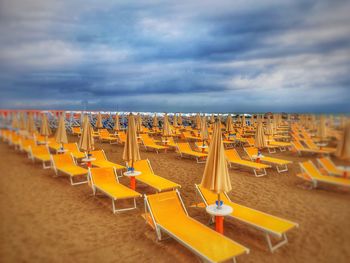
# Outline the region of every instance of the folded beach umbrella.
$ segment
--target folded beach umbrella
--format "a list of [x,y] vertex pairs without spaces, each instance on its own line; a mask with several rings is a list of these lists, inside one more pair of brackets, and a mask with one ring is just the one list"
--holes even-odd
[[336,153],[335,153],[338,158],[345,160],[350,160],[350,121],[348,121],[345,126],[341,139],[338,143]]
[[27,130],[30,135],[35,134],[33,133],[37,132],[36,125],[35,127],[34,117],[32,113],[29,113],[28,117],[27,126]]
[[199,131],[201,128],[201,118],[199,113],[198,112],[195,118],[196,127]]
[[55,137],[56,142],[60,144],[61,144],[61,149],[64,149],[64,144],[67,144],[68,142],[66,130],[65,123],[64,113],[61,113],[60,117],[59,118],[59,122]]
[[326,127],[326,120],[324,115],[321,115],[320,118],[319,124],[318,126],[317,135],[321,140],[322,141],[326,138],[327,134]]
[[84,116],[82,135],[81,133],[81,136],[79,142],[79,148],[84,151],[88,153],[88,156],[90,151],[94,150],[94,145],[93,130],[87,115]]
[[233,125],[233,121],[231,115],[229,114],[226,120],[226,132],[230,133],[233,132],[234,128]]
[[220,126],[220,122],[217,120],[214,125],[212,140],[210,145],[207,159],[206,164],[201,183],[201,186],[217,194],[218,194],[218,206],[220,206],[220,194],[223,193],[228,192],[232,189],[231,186],[230,180],[224,148],[221,130]]
[[203,116],[201,122],[202,120],[201,127],[200,135],[203,142],[206,140],[208,140],[208,131],[207,120],[205,116]]
[[214,124],[215,122],[215,117],[213,113],[210,118],[210,124]]
[[178,127],[177,119],[177,115],[175,114],[174,113],[173,120],[173,125],[175,128]]
[[48,122],[48,118],[46,113],[43,113],[42,116],[40,132],[41,135],[46,137],[46,138],[52,134],[52,132],[49,126]]
[[266,133],[267,135],[272,136],[274,135],[274,131],[272,121],[273,120],[269,119],[267,120]]
[[178,125],[180,125],[180,127],[183,123],[181,113],[179,113],[177,120]]
[[118,132],[120,129],[120,124],[119,117],[118,113],[116,113],[114,126],[113,130]]
[[138,113],[136,117],[135,123],[136,127],[136,130],[137,134],[141,133],[142,129],[142,119],[140,113]]
[[245,127],[246,125],[246,121],[245,116],[243,113],[242,120],[242,127]]
[[255,134],[255,147],[259,148],[259,149],[263,148],[267,146],[265,135],[263,130],[263,126],[261,118],[258,122],[258,123]]
[[26,130],[27,128],[27,126],[24,112],[20,112],[20,116],[19,127],[20,130]]
[[168,137],[172,135],[172,132],[168,118],[168,115],[166,114],[165,113],[164,117],[163,132],[162,133],[164,137]]
[[156,129],[158,126],[159,125],[158,120],[156,113],[155,112],[153,119],[153,129]]
[[18,129],[19,127],[19,125],[17,113],[13,113],[12,116],[12,121],[11,125],[13,129]]
[[135,162],[139,160],[141,160],[137,138],[136,130],[136,126],[134,116],[131,112],[128,118],[128,122],[127,135],[123,153],[123,160],[127,162],[133,167]]
[[99,129],[103,128],[102,117],[101,113],[99,112],[97,116],[96,127],[98,129]]

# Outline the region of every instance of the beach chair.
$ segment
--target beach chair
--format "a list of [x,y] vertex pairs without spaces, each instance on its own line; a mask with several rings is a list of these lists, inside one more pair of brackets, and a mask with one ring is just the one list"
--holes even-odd
[[292,144],[297,153],[300,155],[303,153],[320,154],[328,154],[328,152],[320,149],[313,149],[307,148],[302,145],[300,141],[296,140],[295,140],[291,142],[293,143]]
[[[288,171],[288,167],[287,165],[292,163],[292,161],[282,159],[278,158],[275,158],[267,156],[263,156],[259,159],[263,162],[269,163],[270,164],[274,164],[278,173],[280,173]],[[247,154],[251,160],[254,160],[253,156],[256,156],[258,153],[258,149],[255,147],[244,147],[244,149]]]
[[[105,167],[103,168],[89,168],[89,177],[93,191],[94,196],[98,192],[100,192],[112,199],[112,210],[114,214],[123,211],[131,210],[136,208],[136,198],[143,196],[139,193],[119,183],[116,170],[112,167]],[[133,206],[126,208],[116,208],[116,201],[123,200],[126,199],[133,199]]]
[[164,152],[167,148],[167,147],[156,144],[152,138],[147,134],[140,134],[143,145],[146,150],[151,149],[155,150],[158,155],[159,151],[160,150],[164,150]]
[[204,163],[206,162],[207,154],[198,152],[197,151],[193,151],[190,146],[188,142],[182,143],[178,142],[177,145],[177,151],[180,155],[181,159],[183,157],[193,157],[196,159],[197,163]]
[[155,230],[159,241],[162,240],[162,232],[168,235],[190,250],[206,262],[223,262],[232,259],[235,263],[238,256],[249,253],[249,249],[222,235],[194,219],[189,216],[184,205],[179,192],[177,190],[150,195],[144,195],[145,207],[146,215],[145,213],[146,222],[150,224]]
[[[266,148],[267,148],[269,153],[276,153],[276,149],[280,147],[281,146],[273,145],[275,144],[270,144],[268,143]],[[248,140],[247,141],[250,147],[255,147],[255,138],[251,137],[246,139]]]
[[30,146],[29,154],[30,158],[33,162],[36,160],[42,161],[43,169],[47,169],[51,168],[51,161],[50,152],[47,145],[40,145],[38,146]]
[[24,139],[24,137],[20,135],[19,135],[16,133],[11,133],[9,137],[9,141],[8,141],[10,146],[14,146],[15,150],[19,149],[20,148],[19,144],[20,146],[21,139]]
[[[64,154],[59,154],[51,155],[51,163],[56,175],[60,172],[69,176],[71,185],[78,185],[83,184],[88,182],[87,176],[88,174],[88,170],[77,165],[73,157],[70,153],[66,153]],[[81,176],[85,177],[85,180],[74,182],[73,178],[79,177],[83,177]]]
[[78,146],[77,143],[67,143],[69,144],[64,144],[64,149],[68,150],[68,152],[70,152],[74,158],[75,160],[79,160],[86,157],[85,153],[80,151]]
[[141,175],[135,177],[136,180],[145,184],[153,188],[158,192],[173,190],[181,187],[180,185],[162,177],[155,174],[151,165],[150,161],[147,159],[145,160],[141,160],[134,163],[134,166],[135,170],[140,171]]
[[246,160],[241,159],[241,158],[235,149],[228,149],[230,150],[225,150],[225,153],[227,161],[230,167],[231,167],[232,164],[242,166],[253,169],[254,175],[257,177],[265,176],[267,174],[266,172],[266,168],[270,168],[272,166],[264,164]]
[[92,158],[95,158],[96,160],[91,162],[92,165],[96,167],[103,168],[111,167],[116,169],[116,170],[121,172],[126,169],[126,167],[113,162],[109,161],[106,156],[104,150],[96,150],[90,152]]
[[[232,202],[226,193],[223,193],[220,197],[224,204],[232,207],[233,211],[228,217],[233,218],[264,232],[266,239],[270,252],[273,252],[280,247],[288,243],[287,232],[300,225],[285,219],[268,214],[245,206]],[[218,195],[196,184],[195,187],[199,195],[204,203],[205,207],[209,205],[215,204]],[[275,244],[272,244],[271,235],[281,240]]]
[[81,136],[81,128],[76,126],[73,126],[72,129],[72,135],[75,135],[79,137]]
[[109,142],[111,144],[117,144],[118,140],[119,139],[115,136],[109,133],[107,129],[101,129],[98,131],[99,137],[100,142]]
[[123,145],[125,144],[126,140],[126,136],[125,132],[121,131],[120,130],[117,134],[118,142]]
[[331,159],[327,157],[322,157],[324,158],[318,158],[317,160],[320,166],[330,175],[340,176],[344,176],[345,172],[344,170],[340,169],[335,165]]
[[32,139],[21,139],[20,144],[19,146],[21,151],[27,153],[28,153],[28,157],[30,157],[29,152],[30,154],[30,147],[32,147],[36,146],[36,144],[34,140]]
[[342,178],[334,177],[326,175],[323,175],[311,161],[300,162],[299,164],[301,168],[301,173],[297,174],[297,176],[303,179],[312,183],[313,188],[317,188],[318,184],[320,183],[324,183],[332,185],[346,187],[350,187],[350,180],[346,178]]
[[[291,143],[289,142],[274,141],[276,140],[274,139],[269,139],[271,140],[267,140],[268,145],[271,146],[278,148],[281,152],[283,152],[287,150],[287,149],[291,147]],[[268,147],[268,151],[270,148],[271,147]]]
[[308,148],[315,150],[320,150],[326,152],[328,154],[334,153],[336,150],[336,148],[330,147],[321,147],[317,145],[310,139],[305,139],[304,142]]

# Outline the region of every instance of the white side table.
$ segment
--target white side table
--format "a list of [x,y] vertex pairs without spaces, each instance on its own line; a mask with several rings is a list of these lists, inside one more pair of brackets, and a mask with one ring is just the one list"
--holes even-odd
[[135,177],[140,175],[143,174],[139,171],[126,171],[128,172],[124,172],[123,175],[129,177],[130,179],[130,188],[134,190],[136,189],[136,181]]
[[222,234],[224,233],[224,228],[223,223],[224,217],[232,213],[233,211],[232,207],[224,204],[220,206],[219,210],[216,204],[213,204],[206,207],[206,212],[211,215],[216,217],[215,218],[216,231]]
[[82,159],[82,163],[83,162],[87,164],[87,167],[91,167],[91,162],[96,160],[96,158],[95,158],[89,157],[91,158],[86,158]]

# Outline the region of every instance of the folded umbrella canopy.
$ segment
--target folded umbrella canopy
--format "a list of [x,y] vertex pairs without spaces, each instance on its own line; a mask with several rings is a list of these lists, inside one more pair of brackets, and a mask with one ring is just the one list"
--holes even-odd
[[210,118],[210,124],[214,124],[215,122],[215,118],[213,113]]
[[338,143],[336,153],[335,153],[338,158],[345,160],[350,160],[350,121],[348,121],[345,126],[341,139]]
[[126,140],[123,153],[123,160],[125,161],[133,167],[134,166],[134,162],[141,160],[137,138],[136,131],[136,127],[134,116],[131,112],[128,118],[128,126],[127,131]]
[[119,117],[118,113],[116,113],[114,126],[113,130],[118,132],[120,129],[120,124]]
[[325,140],[327,135],[326,126],[326,119],[324,115],[321,115],[320,117],[319,126],[318,124],[317,136],[322,140],[320,141],[324,141]]
[[17,113],[13,113],[12,116],[12,121],[11,125],[13,129],[18,129],[19,127],[19,125]]
[[178,127],[177,119],[177,115],[175,114],[174,113],[173,120],[173,125],[175,128]]
[[197,116],[196,114],[195,119],[196,129],[200,130],[201,128],[201,118],[199,113],[197,113]]
[[266,140],[263,128],[262,120],[260,119],[259,119],[255,134],[255,147],[260,148],[258,149],[263,148],[267,146]]
[[274,135],[274,131],[272,121],[273,120],[269,119],[267,121],[266,132],[265,132],[267,135],[272,136]]
[[79,148],[89,154],[90,151],[94,150],[94,145],[93,130],[87,115],[84,116],[82,135],[81,133],[81,136],[79,142]]
[[46,138],[52,134],[52,132],[49,126],[48,122],[48,118],[46,113],[43,113],[42,116],[42,120],[41,124],[40,133],[41,135],[46,137]]
[[201,183],[201,186],[217,194],[218,194],[218,205],[220,205],[220,193],[228,192],[232,189],[231,186],[227,163],[224,148],[221,131],[220,124],[218,120],[217,120],[214,125],[213,137],[210,145],[207,159],[206,164]]
[[233,132],[234,128],[233,125],[233,121],[231,115],[228,115],[227,119],[226,120],[226,132],[229,133]]
[[242,120],[242,127],[245,127],[246,125],[246,121],[245,116],[243,113]]
[[102,117],[101,113],[99,112],[97,116],[96,127],[98,129],[99,129],[103,128]]
[[68,142],[66,131],[65,122],[64,113],[62,113],[59,118],[59,122],[55,137],[56,142],[60,144],[62,149],[64,148],[64,145],[62,144],[67,144]]
[[24,112],[20,112],[20,118],[19,125],[19,129],[24,131],[25,130],[27,129],[27,125]]
[[172,132],[168,118],[168,115],[166,114],[165,113],[164,117],[163,132],[162,133],[164,137],[168,137],[172,135]]
[[208,140],[208,131],[207,120],[205,116],[202,117],[201,130],[200,135],[203,142],[206,140]]
[[141,133],[142,131],[142,119],[140,113],[138,113],[136,119],[135,123],[136,127],[136,130],[137,134]]
[[180,112],[177,119],[178,125],[180,125],[180,127],[183,123],[181,114]]
[[156,114],[155,112],[153,119],[153,126],[152,124],[153,128],[154,129],[158,128],[158,119]]
[[37,132],[36,125],[35,127],[34,117],[32,113],[29,113],[28,117],[27,126],[27,130],[30,135],[32,135]]

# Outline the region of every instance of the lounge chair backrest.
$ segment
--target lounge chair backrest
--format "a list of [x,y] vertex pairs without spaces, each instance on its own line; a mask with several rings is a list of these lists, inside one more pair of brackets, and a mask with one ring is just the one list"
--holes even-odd
[[306,162],[302,162],[301,164],[303,168],[309,177],[310,176],[311,178],[318,177],[320,174],[320,172],[312,162],[313,161],[304,161]]
[[319,148],[311,139],[307,139],[303,141],[305,142],[305,143],[308,147],[312,148],[316,148],[314,149]]
[[76,143],[67,143],[69,144],[64,144],[64,148],[68,150],[68,151],[73,153],[76,152],[80,152]]
[[32,145],[31,150],[34,155],[46,154],[49,154],[49,150],[46,145],[40,145],[38,146],[33,146]]
[[258,153],[258,149],[255,147],[246,147],[244,148],[246,152],[250,157],[254,155],[257,155]]
[[192,150],[189,144],[187,143],[177,143],[180,153],[182,151],[192,151]]
[[168,191],[164,192],[155,194],[147,196],[150,207],[156,222],[163,222],[169,220],[176,220],[177,217],[187,216],[187,212],[184,209],[176,191]]
[[227,149],[229,150],[225,150],[225,155],[230,159],[237,160],[241,160],[240,156],[239,155],[236,150],[237,149]]
[[[215,193],[199,185],[197,185],[197,189],[201,192],[200,193],[204,198],[207,204],[208,205],[215,204],[215,203],[218,199],[218,195]],[[231,202],[225,193],[221,194],[220,195],[220,200],[222,200],[225,205],[226,202],[226,204]]]
[[70,153],[65,153],[63,154],[58,154],[52,155],[52,159],[56,167],[57,168],[67,166],[76,165]]
[[246,139],[249,145],[254,146],[255,142],[255,139],[253,137],[249,137]]
[[297,150],[299,149],[303,149],[304,148],[300,142],[299,140],[296,140],[292,142],[294,146]]
[[96,161],[106,160],[106,158],[103,150],[94,150],[96,151],[91,151],[90,153],[94,159],[95,157],[96,159]]
[[143,173],[148,174],[153,174],[153,171],[148,160],[140,160],[136,162],[135,161],[134,166],[135,170],[140,171]]
[[115,174],[115,171],[113,167],[106,167],[102,168],[89,168],[90,175],[92,180],[93,184],[100,185],[106,184],[104,185],[112,184],[116,182],[118,182],[118,180]]
[[24,139],[21,144],[22,148],[26,148],[30,146],[32,147],[36,145],[35,141],[32,139]]
[[326,170],[331,171],[338,169],[337,168],[332,161],[328,158],[322,157],[324,158],[320,158],[318,159],[319,161],[323,166],[324,168],[325,166]]

